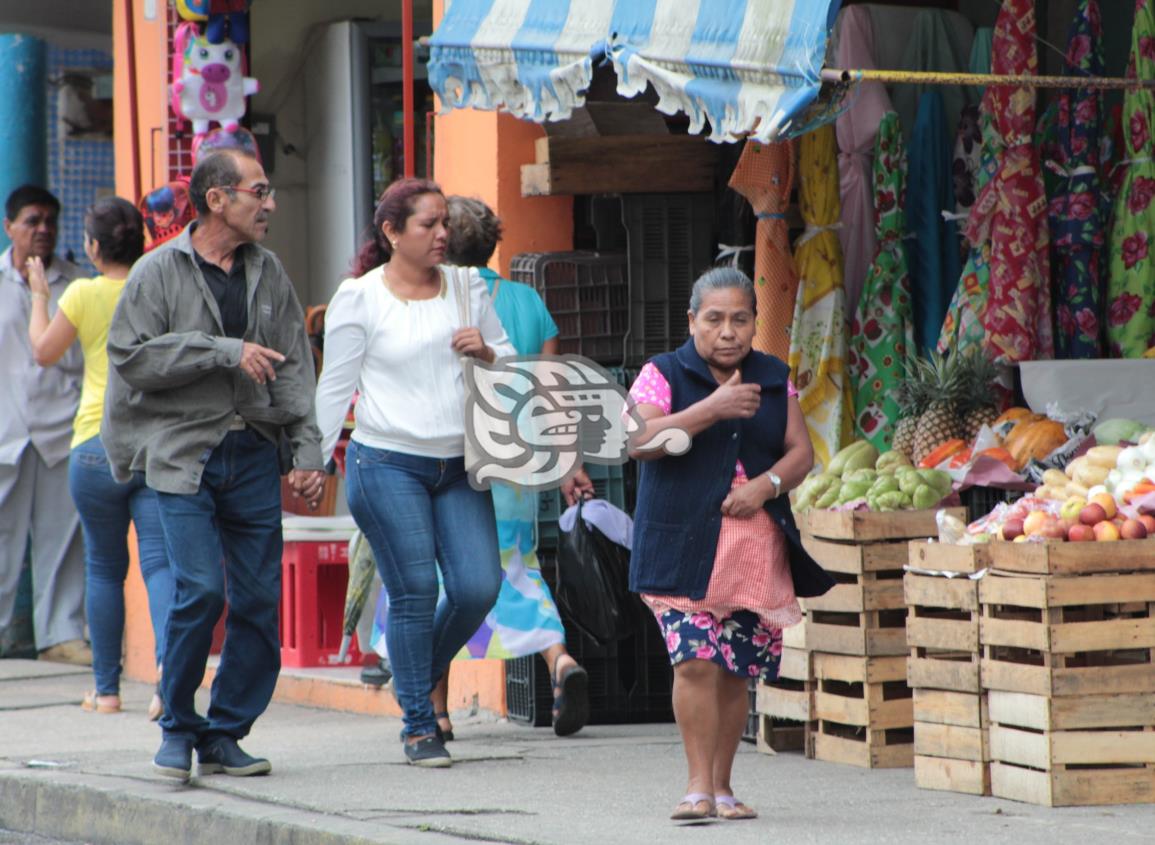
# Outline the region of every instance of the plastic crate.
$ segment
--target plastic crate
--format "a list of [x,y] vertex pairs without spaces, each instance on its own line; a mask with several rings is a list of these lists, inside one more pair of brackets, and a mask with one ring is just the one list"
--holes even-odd
[[757,707],[757,692],[758,680],[755,678],[751,678],[748,683],[748,705],[746,725],[743,732],[741,739],[749,743],[756,743],[758,731],[759,713]]
[[618,364],[623,360],[622,340],[629,323],[629,290],[625,255],[589,252],[522,253],[511,260],[510,279],[533,286],[541,295],[558,328],[559,352],[563,354],[577,354],[603,364]]
[[972,522],[990,513],[999,503],[1013,501],[1024,495],[1022,491],[1014,491],[997,488],[974,486],[963,491],[959,494],[962,505],[967,508],[968,521]]
[[[567,651],[586,669],[589,676],[590,724],[611,724],[673,721],[672,700],[673,675],[664,641],[657,625],[647,611],[640,610],[637,633],[623,640],[605,647],[597,645],[566,624]],[[506,660],[507,713],[511,720],[534,726],[546,726],[552,723],[552,688],[545,662],[539,655]],[[542,556],[542,574],[550,588],[556,587],[556,564],[550,556]]]
[[539,551],[546,550],[556,550],[559,539],[558,521],[562,510],[561,506],[562,498],[559,490],[553,489],[539,492],[539,498],[537,524],[537,542],[536,546]]
[[641,364],[655,355],[678,347],[688,336],[687,311],[693,283],[700,273],[712,266],[714,257],[714,206],[712,196],[693,194],[635,194],[623,196],[623,217],[628,236],[629,294],[630,319],[623,363],[627,366]]
[[[288,667],[314,667],[338,665],[336,659],[342,639],[345,597],[348,580],[348,543],[354,529],[352,517],[298,517],[285,517],[282,569],[281,638],[282,665]],[[347,665],[360,665],[361,655],[355,641],[344,661]]]

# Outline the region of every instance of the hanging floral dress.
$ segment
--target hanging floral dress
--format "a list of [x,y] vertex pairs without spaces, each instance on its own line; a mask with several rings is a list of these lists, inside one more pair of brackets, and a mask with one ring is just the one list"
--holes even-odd
[[[1155,128],[1155,93],[1148,89],[1127,90],[1124,100],[1124,132],[1127,160],[1122,186],[1115,202],[1115,219],[1110,238],[1110,278],[1106,309],[1107,337],[1111,354],[1118,357],[1141,357],[1155,342],[1155,258],[1152,254],[1152,240],[1155,236],[1155,148],[1151,135]],[[1155,8],[1150,0],[1137,0],[1128,76],[1146,79],[1155,78]]]
[[[1101,354],[1102,265],[1107,209],[1103,202],[1099,174],[1100,93],[1095,89],[1064,90],[1058,101],[1056,156],[1046,166],[1060,178],[1049,207],[1052,247],[1056,320],[1056,356],[1062,358],[1098,358]],[[1081,0],[1072,25],[1066,59],[1066,74],[1098,76],[1103,74],[1102,34],[1098,0]]]
[[789,356],[792,380],[796,387],[814,448],[816,465],[827,466],[831,457],[850,440],[853,428],[853,400],[846,365],[847,345],[844,306],[842,253],[837,231],[840,214],[839,190],[834,128],[828,124],[802,136],[800,144],[800,208],[807,228],[796,243],[795,262],[800,280],[794,315]]
[[788,141],[765,145],[748,140],[729,182],[729,186],[748,200],[757,218],[755,237],[755,273],[754,277],[757,311],[754,348],[787,361],[790,347],[790,330],[798,288],[798,279],[790,249],[788,226],[784,215],[789,205],[794,176],[794,157],[793,142]]
[[[974,244],[990,240],[990,278],[988,296],[981,316],[988,353],[993,360],[1009,363],[1053,357],[1054,347],[1050,285],[1047,205],[1035,141],[1035,94],[1034,89],[994,84],[984,94],[983,110],[991,116],[1001,142],[995,173],[980,194],[968,220],[967,237]],[[1006,0],[998,16],[994,34],[992,72],[999,74],[1033,75],[1037,73],[1034,0]]]
[[913,319],[904,233],[904,200],[906,157],[897,113],[889,112],[880,123],[873,164],[874,202],[878,246],[866,279],[851,332],[849,366],[855,389],[855,425],[858,436],[869,441],[881,451],[889,450],[900,409],[895,398],[897,384],[906,373],[906,359],[914,350]]

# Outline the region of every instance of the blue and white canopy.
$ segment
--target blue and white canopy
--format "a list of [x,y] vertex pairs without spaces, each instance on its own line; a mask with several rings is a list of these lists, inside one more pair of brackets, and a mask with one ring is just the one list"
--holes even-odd
[[828,33],[842,0],[452,0],[430,43],[429,80],[445,108],[504,109],[518,117],[538,121],[567,119],[575,107],[581,106],[592,76],[593,62],[607,58],[613,62],[620,95],[635,96],[652,84],[659,97],[658,109],[665,113],[685,112],[691,119],[691,132],[700,132],[708,121],[711,141],[731,141],[747,136],[766,143],[784,135],[795,117],[817,98]]

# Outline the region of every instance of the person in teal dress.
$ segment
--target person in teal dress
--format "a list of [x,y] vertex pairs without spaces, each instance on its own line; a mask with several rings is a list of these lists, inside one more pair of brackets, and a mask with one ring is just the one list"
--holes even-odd
[[[564,628],[550,589],[543,579],[537,554],[539,494],[535,491],[495,482],[491,488],[494,500],[503,573],[498,600],[480,630],[460,653],[458,658],[481,657],[509,659],[540,653],[548,665],[554,693],[553,728],[560,737],[572,734],[584,727],[589,715],[587,673],[566,650]],[[558,329],[541,297],[531,286],[505,279],[487,266],[501,238],[501,222],[490,208],[479,200],[456,196],[448,198],[450,232],[446,261],[459,266],[477,267],[486,282],[498,317],[519,355],[558,354]],[[451,736],[452,726],[447,713],[448,671],[433,692],[433,703],[443,735]],[[582,489],[593,486],[580,479],[576,482]]]

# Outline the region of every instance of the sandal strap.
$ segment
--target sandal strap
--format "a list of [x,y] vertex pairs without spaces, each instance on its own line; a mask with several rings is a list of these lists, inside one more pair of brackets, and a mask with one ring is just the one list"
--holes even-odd
[[709,802],[713,806],[715,803],[715,796],[708,793],[689,793],[682,798],[680,803],[687,803],[694,805],[703,801]]
[[741,803],[735,796],[729,795],[715,795],[714,800],[716,804],[734,808]]

